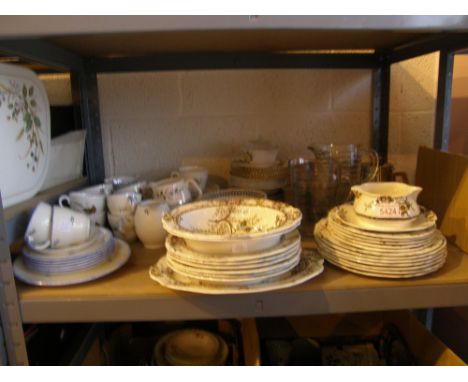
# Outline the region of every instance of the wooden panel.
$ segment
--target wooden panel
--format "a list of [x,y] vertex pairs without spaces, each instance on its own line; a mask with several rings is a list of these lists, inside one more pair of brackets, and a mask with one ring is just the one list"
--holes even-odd
[[[331,315],[296,317],[289,317],[288,321],[298,337],[310,337],[319,339],[358,336],[364,340],[378,337],[385,324],[392,323],[397,326],[406,341],[411,352],[421,365],[435,365],[440,366],[444,365],[461,366],[466,364],[455,353],[433,335],[408,311],[374,313]],[[270,328],[270,333],[276,338],[281,337],[281,333],[274,332],[274,328]]]
[[468,156],[444,152],[425,147],[420,147],[418,153],[415,183],[423,188],[418,200],[419,203],[435,212],[438,217],[438,223],[440,226],[448,206],[468,165]]
[[333,30],[323,31],[294,29],[252,30],[226,30],[220,29],[214,33],[208,30],[196,31],[183,31],[103,34],[97,35],[55,37],[48,40],[61,47],[86,56],[112,57],[119,56],[151,55],[159,53],[190,52],[268,52],[297,50],[348,49],[383,49],[402,44],[423,35],[414,32],[396,34],[390,31],[350,31],[342,32]]
[[243,344],[244,360],[246,366],[260,366],[260,344],[258,334],[256,328],[256,324],[255,319],[251,318],[241,320],[241,331],[243,340]]
[[[110,321],[236,318],[264,316],[318,314],[447,306],[468,305],[468,257],[451,245],[447,261],[443,268],[434,274],[407,280],[391,280],[359,276],[326,264],[323,274],[299,286],[266,293],[239,295],[208,295],[182,292],[166,289],[150,279],[147,269],[163,254],[164,250],[148,250],[137,242],[132,248],[132,255],[128,264],[113,274],[96,281],[74,286],[48,288],[34,287],[17,282],[22,315],[24,322],[87,322]],[[314,246],[312,242],[304,242],[304,246]]]

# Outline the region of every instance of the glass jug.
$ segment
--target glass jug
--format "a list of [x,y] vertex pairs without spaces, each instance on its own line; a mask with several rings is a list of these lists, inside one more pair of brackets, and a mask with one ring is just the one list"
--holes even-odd
[[[338,205],[344,203],[352,198],[351,187],[354,185],[372,181],[375,177],[378,171],[379,157],[375,150],[363,148],[358,145],[350,144],[346,145],[324,144],[314,144],[307,147],[314,153],[316,165],[323,167],[337,168],[339,170],[334,172],[339,174],[339,178],[333,204]],[[367,160],[363,159],[367,156]]]

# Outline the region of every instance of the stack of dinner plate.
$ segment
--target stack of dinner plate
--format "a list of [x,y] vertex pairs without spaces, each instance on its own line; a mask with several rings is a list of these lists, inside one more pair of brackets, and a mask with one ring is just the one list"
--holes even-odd
[[327,217],[317,223],[314,230],[314,235],[320,254],[329,262],[339,267],[352,272],[369,276],[389,278],[407,278],[421,276],[437,271],[444,265],[447,256],[446,239],[436,227],[436,215],[431,211],[423,210],[413,217],[402,219],[385,219],[371,218],[358,214],[352,204],[344,204],[334,208],[329,212]]
[[301,214],[299,210],[287,204],[266,199],[248,198],[230,198],[201,201],[184,205],[173,210],[163,218],[163,226],[169,234],[166,241],[166,255],[150,268],[150,277],[169,288],[209,294],[238,293],[247,293],[289,287],[305,281],[320,273],[323,268],[323,262],[311,253],[303,253],[301,247],[301,237],[297,230],[301,220]]

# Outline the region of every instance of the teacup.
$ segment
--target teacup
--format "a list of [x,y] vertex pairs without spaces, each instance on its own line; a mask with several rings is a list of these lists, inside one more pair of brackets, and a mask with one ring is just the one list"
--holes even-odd
[[142,199],[148,199],[152,197],[152,191],[148,184],[148,182],[144,181],[140,181],[123,187],[118,190],[119,193],[124,192],[136,192],[141,194],[142,195]]
[[195,180],[191,179],[178,178],[172,177],[173,178],[168,178],[155,182],[150,182],[150,186],[153,192],[153,199],[163,199],[172,207],[184,204],[192,200],[192,196],[189,188],[189,184],[193,187],[197,194],[196,198],[199,198],[203,193],[200,187]]
[[136,240],[137,236],[135,231],[134,214],[127,214],[115,215],[108,213],[107,216],[109,224],[110,225],[115,236],[124,240],[128,242],[132,242]]
[[57,203],[62,207],[66,207],[66,204],[74,210],[87,214],[93,223],[101,226],[105,224],[106,198],[106,194],[103,188],[92,187],[84,190],[70,192],[68,195],[61,195]]
[[137,204],[143,199],[140,193],[132,192],[117,192],[106,197],[107,203],[107,207],[111,214],[118,215],[134,212]]
[[171,174],[172,177],[179,177],[183,178],[187,180],[190,179],[194,179],[198,184],[202,191],[205,190],[208,177],[208,169],[200,166],[191,165],[189,166],[183,166],[179,167],[178,171],[173,171]]
[[253,165],[264,166],[269,166],[274,164],[276,160],[278,153],[278,148],[251,148],[247,150],[247,151],[251,158],[251,162]]
[[263,167],[268,166],[274,165],[277,159],[278,151],[279,151],[277,146],[266,140],[261,139],[257,139],[257,140],[249,142],[246,146],[244,150],[244,157],[241,161],[250,163],[251,165]]
[[36,249],[41,249],[46,248],[50,243],[50,235],[52,216],[52,206],[44,202],[40,202],[36,207],[29,221],[28,226],[25,233],[24,238],[29,247]]
[[108,184],[104,183],[88,187],[80,190],[89,194],[101,195],[105,195],[105,196],[109,195],[113,192],[113,188],[112,184]]
[[105,179],[105,184],[109,184],[110,185],[116,190],[118,190],[126,186],[136,182],[138,180],[133,176],[117,176],[113,177],[109,177]]
[[[56,206],[50,207],[52,212],[47,235],[43,229],[46,225],[44,221],[48,220],[44,217],[48,214],[49,208],[41,206],[37,213],[34,214],[33,227],[40,227],[42,233],[39,241],[39,236],[36,236],[28,229],[26,236],[29,245],[34,249],[42,250],[48,248],[62,248],[82,243],[88,239],[91,227],[91,222],[89,218],[86,214],[64,207]],[[34,222],[42,222],[43,224],[36,225]]]

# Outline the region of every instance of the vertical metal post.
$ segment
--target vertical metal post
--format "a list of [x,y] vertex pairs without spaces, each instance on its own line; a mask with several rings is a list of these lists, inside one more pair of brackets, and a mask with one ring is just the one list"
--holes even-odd
[[372,80],[373,92],[373,107],[372,114],[373,118],[372,123],[372,146],[379,154],[381,164],[387,162],[388,146],[389,112],[390,92],[390,63],[387,57],[383,56],[382,58],[380,67],[373,70]]
[[451,105],[452,82],[453,76],[454,56],[454,52],[445,49],[440,51],[439,63],[437,95],[436,114],[434,137],[434,141],[433,145],[435,149],[447,151],[449,142],[450,119]]
[[[99,105],[99,99],[96,72],[85,69],[84,71],[71,73],[73,103],[79,107],[82,126],[87,131],[86,136],[86,166],[88,179],[91,184],[101,183],[104,180],[105,174],[101,127]],[[75,120],[77,116],[75,112]]]
[[2,200],[0,195],[0,311],[2,327],[8,358],[9,365],[28,365],[28,360],[17,294],[12,267],[11,256],[8,242],[6,234],[6,228],[4,220]]

